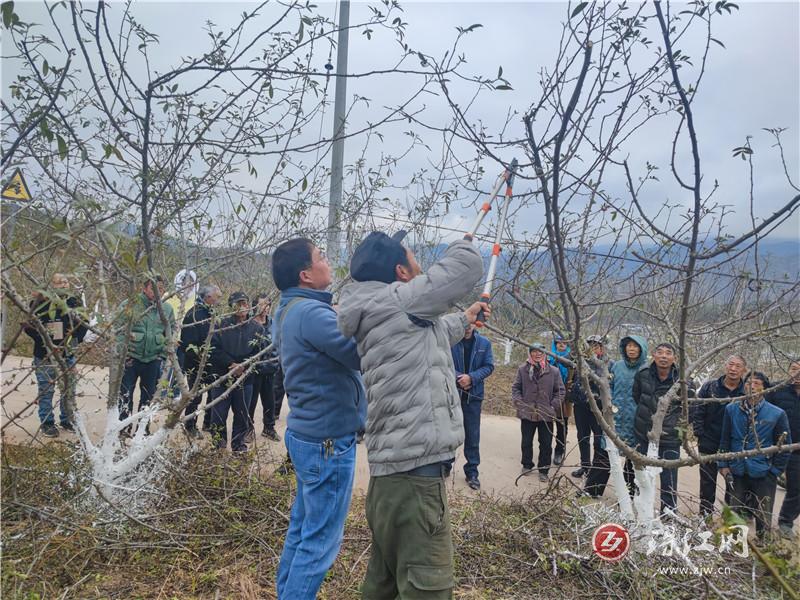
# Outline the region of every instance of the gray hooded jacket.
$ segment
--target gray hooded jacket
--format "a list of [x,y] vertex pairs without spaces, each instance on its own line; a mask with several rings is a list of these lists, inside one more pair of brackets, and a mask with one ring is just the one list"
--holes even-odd
[[455,378],[450,347],[462,339],[468,322],[462,313],[445,314],[472,289],[483,276],[483,259],[468,241],[457,241],[449,246],[442,258],[425,273],[408,282],[387,283],[372,281],[351,283],[342,289],[338,311],[338,325],[344,336],[356,338],[368,400],[366,439],[371,476],[380,476],[403,472],[422,466],[454,458],[456,450],[464,441],[463,420]]

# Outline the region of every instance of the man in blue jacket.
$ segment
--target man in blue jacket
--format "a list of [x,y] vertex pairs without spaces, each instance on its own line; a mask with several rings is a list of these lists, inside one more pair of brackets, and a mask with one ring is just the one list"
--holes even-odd
[[284,441],[295,470],[297,488],[277,575],[278,600],[313,600],[338,553],[342,540],[345,520],[350,503],[355,467],[357,432],[364,430],[367,404],[360,373],[360,361],[355,342],[343,336],[337,326],[337,316],[332,304],[332,294],[326,290],[331,283],[331,270],[325,257],[309,239],[297,238],[281,244],[272,256],[273,278],[282,295],[273,323],[273,341],[278,351],[284,374],[284,383],[290,409]]
[[[780,444],[792,444],[792,437],[786,412],[766,400],[761,392],[749,394],[744,400],[727,404],[724,410],[719,452],[738,452],[760,448],[766,448]],[[747,512],[747,495],[751,496],[755,502],[756,533],[760,540],[770,530],[777,479],[786,468],[790,454],[786,452],[779,452],[770,456],[758,455],[726,461],[718,461],[719,472],[727,481],[732,474],[731,507],[744,516]]]
[[471,324],[466,329],[464,338],[451,348],[456,377],[456,382],[460,396],[465,434],[464,452],[466,460],[464,471],[468,486],[474,490],[480,490],[478,467],[480,463],[479,445],[480,437],[480,419],[482,402],[484,398],[484,380],[490,376],[494,369],[491,341],[475,332],[475,325]]

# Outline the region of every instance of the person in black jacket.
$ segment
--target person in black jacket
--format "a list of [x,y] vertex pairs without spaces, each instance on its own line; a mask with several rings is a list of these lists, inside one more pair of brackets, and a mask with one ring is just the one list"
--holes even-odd
[[[249,404],[250,430],[249,437],[254,435],[254,425],[255,411],[260,397],[262,405],[263,425],[262,436],[277,442],[281,441],[281,436],[275,431],[276,409],[274,379],[277,369],[278,360],[277,353],[274,349],[265,355],[258,361],[253,378],[253,389]],[[257,349],[260,352],[272,344],[270,332],[272,323],[269,314],[271,307],[270,297],[266,294],[260,294],[252,301],[253,313],[253,320],[262,327],[257,336]]]
[[[248,410],[252,386],[252,376],[247,377],[242,383],[234,384],[247,368],[243,363],[248,359],[258,353],[258,334],[262,330],[260,325],[250,317],[250,300],[244,292],[234,292],[227,301],[234,314],[223,319],[212,337],[212,372],[218,377],[227,375],[228,387],[220,386],[212,390],[211,427],[212,437],[217,448],[227,448],[227,422],[229,410],[233,410],[233,427],[231,439],[231,447],[234,452],[247,452],[246,438],[249,428],[249,415]],[[217,400],[226,393],[224,399]]]
[[559,370],[565,390],[565,398],[555,420],[555,446],[553,460],[554,465],[562,464],[566,451],[566,447],[569,419],[571,415],[574,398],[573,387],[575,373],[574,369],[556,360],[555,356],[563,357],[574,361],[574,357],[566,339],[561,334],[555,334],[551,347],[552,354],[547,361]]
[[[701,454],[715,454],[719,448],[724,414],[727,401],[717,402],[696,403],[690,415],[693,431],[698,440],[698,449]],[[724,374],[719,378],[706,382],[697,394],[698,398],[734,398],[744,396],[743,377],[746,372],[746,361],[741,355],[732,355],[726,361]],[[718,467],[717,462],[707,462],[700,465],[700,513],[706,517],[713,512],[716,495],[716,486]],[[725,504],[730,505],[730,489],[726,482],[725,487]]]
[[[198,296],[193,307],[187,311],[182,324],[179,347],[179,353],[182,357],[183,368],[188,378],[188,385],[191,390],[199,378],[201,385],[206,385],[212,382],[210,366],[210,350],[204,351],[204,345],[210,344],[209,333],[212,322],[215,317],[215,308],[222,296],[220,289],[215,285],[207,285],[200,288]],[[195,438],[202,435],[197,428],[197,417],[193,416],[185,422],[186,431]],[[185,410],[186,416],[194,413],[199,407],[202,400],[202,394],[198,394],[190,401]],[[210,425],[210,411],[206,411],[204,415],[203,430],[208,430]],[[205,355],[207,360],[201,374],[199,371],[201,359]]]
[[[578,439],[581,465],[571,473],[572,477],[581,477],[588,476],[593,465],[592,446],[594,450],[595,462],[599,464],[608,464],[607,456],[604,461],[597,454],[606,452],[602,447],[602,430],[589,404],[587,395],[583,390],[575,373],[572,389],[573,407]],[[609,360],[604,347],[605,341],[603,337],[598,335],[590,335],[586,340],[594,359],[602,362],[609,366]],[[598,386],[590,380],[590,388],[598,405],[602,409],[599,390]],[[602,369],[592,363],[591,368],[596,375],[600,376]]]
[[[649,367],[638,372],[634,378],[633,389],[633,397],[636,407],[634,429],[639,446],[639,452],[646,455],[648,450],[649,440],[648,435],[652,429],[653,421],[660,400],[679,379],[678,369],[675,365],[676,354],[674,345],[665,342],[656,346],[653,356],[653,361]],[[665,414],[658,446],[658,458],[670,460],[680,458],[681,439],[678,430],[678,423],[681,412],[680,400],[676,397],[671,403]],[[660,475],[660,493],[661,503],[660,510],[662,514],[668,509],[674,512],[677,508],[678,468],[668,469],[662,468]],[[694,392],[690,383],[689,396],[693,398]]]
[[[786,412],[789,422],[791,438],[795,442],[800,441],[800,359],[795,359],[789,364],[787,381],[776,387],[775,391],[770,392],[767,397],[768,401]],[[800,451],[796,450],[790,455],[785,474],[786,480],[786,494],[778,518],[779,532],[788,537],[794,537],[793,526],[800,513]]]
[[83,307],[81,300],[69,294],[69,279],[64,275],[56,272],[51,279],[50,285],[55,291],[55,297],[49,300],[43,293],[37,293],[31,302],[30,311],[34,318],[47,332],[56,354],[60,355],[68,369],[64,373],[59,373],[59,363],[55,356],[50,353],[43,337],[33,320],[23,323],[23,330],[34,342],[33,363],[38,387],[37,402],[42,434],[47,437],[57,437],[59,433],[56,427],[52,403],[54,395],[54,386],[58,384],[61,397],[60,404],[60,427],[68,431],[74,431],[73,425],[75,402],[75,362],[74,349],[83,339],[87,330],[86,324],[75,311]]

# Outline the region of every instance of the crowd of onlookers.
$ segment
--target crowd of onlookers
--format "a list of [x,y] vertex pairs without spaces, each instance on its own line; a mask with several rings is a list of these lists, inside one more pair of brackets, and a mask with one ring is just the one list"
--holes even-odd
[[[597,498],[603,494],[610,475],[608,442],[590,405],[590,397],[575,376],[575,369],[555,359],[559,356],[575,359],[563,338],[556,336],[549,359],[542,345],[531,345],[527,362],[519,367],[512,389],[512,398],[522,427],[522,475],[533,473],[533,437],[539,436],[538,477],[546,482],[551,463],[560,464],[564,461],[564,441],[570,413],[575,416],[581,465],[571,473],[574,478],[585,478],[582,494]],[[800,360],[789,361],[787,379],[772,386],[765,373],[748,369],[745,358],[735,353],[726,359],[723,375],[704,383],[697,392],[692,381],[685,383],[690,401],[688,423],[697,439],[700,455],[756,450],[800,441]],[[619,340],[620,359],[610,360],[602,337],[592,335],[585,340],[592,358],[588,362],[597,378],[607,377],[617,437],[646,456],[651,443],[650,435],[660,399],[672,389],[675,396],[664,414],[656,459],[677,460],[687,432],[681,426],[682,406],[678,399],[677,347],[667,341],[657,344],[648,362],[648,342],[640,336],[629,335]],[[716,497],[718,476],[722,476],[725,502],[740,513],[754,516],[758,536],[763,536],[770,528],[777,482],[783,478],[786,494],[778,519],[780,532],[791,536],[795,519],[800,515],[800,451],[782,452],[700,463],[700,514],[711,515]],[[678,467],[663,468],[660,472],[660,501],[662,514],[677,511]],[[637,492],[633,461],[626,459],[622,470],[631,497]],[[602,411],[600,384],[592,378],[588,384],[595,404]]]
[[[159,379],[164,371],[168,382],[161,390],[162,396],[179,396],[175,375],[165,362],[166,348],[170,332],[175,326],[177,312],[182,322],[176,354],[189,388],[209,391],[194,395],[185,409],[187,433],[194,437],[202,436],[201,430],[209,432],[217,446],[226,447],[228,414],[233,413],[232,450],[244,451],[254,436],[255,413],[260,398],[263,415],[262,436],[279,442],[280,437],[274,428],[284,396],[282,372],[275,353],[271,351],[270,318],[271,302],[268,294],[258,294],[252,298],[240,291],[229,295],[227,311],[221,307],[222,292],[215,284],[200,287],[190,306],[174,300],[178,294],[171,295],[157,306],[155,296],[165,297],[163,278],[156,276],[147,280],[137,295],[121,304],[113,327],[117,355],[124,358],[119,394],[119,419],[125,421],[133,412],[135,387],[139,387],[139,410],[150,405],[159,388]],[[24,330],[34,340],[34,366],[39,389],[37,399],[42,434],[47,437],[58,436],[52,402],[56,385],[62,390],[59,427],[72,432],[75,382],[74,368],[76,348],[87,334],[87,323],[75,313],[83,304],[69,292],[69,279],[58,273],[51,280],[51,287],[59,298],[37,294],[30,307],[39,327],[32,319],[24,324]],[[207,404],[201,427],[197,427],[197,414],[204,397]],[[120,433],[129,438],[134,427],[127,425]],[[256,356],[244,377],[246,361]],[[42,333],[49,334],[50,353]]]
[[[191,436],[201,437],[201,430],[211,432],[217,445],[227,446],[227,416],[233,412],[232,450],[243,452],[254,435],[254,417],[260,398],[263,415],[263,436],[279,442],[275,426],[284,395],[283,374],[275,352],[263,352],[271,343],[270,295],[261,293],[251,299],[241,290],[228,296],[228,310],[219,311],[222,293],[216,285],[201,286],[182,318],[177,356],[190,388],[205,387],[222,378],[223,383],[208,390],[202,426],[198,428],[196,415],[205,395],[196,394],[186,408],[186,430]],[[556,335],[548,354],[543,345],[531,345],[528,360],[518,370],[512,389],[512,400],[520,420],[523,475],[538,471],[539,478],[546,482],[551,464],[562,465],[566,451],[566,435],[571,415],[577,428],[580,464],[571,475],[585,478],[584,493],[594,497],[602,495],[609,477],[609,460],[602,431],[573,367],[556,358],[575,359],[566,339]],[[692,383],[687,384],[689,396],[720,401],[692,403],[690,419],[701,455],[743,450],[800,439],[800,361],[790,362],[789,379],[773,388],[764,372],[748,371],[744,357],[734,354],[727,359],[723,376],[705,383],[696,394]],[[648,365],[648,343],[641,336],[631,335],[620,339],[618,360],[610,360],[601,336],[587,337],[594,374],[608,373],[617,436],[646,455],[649,434],[659,399],[677,382],[676,349],[670,342],[657,345]],[[58,436],[52,407],[56,384],[62,393],[59,426],[72,431],[72,412],[75,376],[60,376],[58,360],[68,369],[75,369],[75,348],[87,333],[86,323],[74,315],[82,301],[70,294],[68,277],[55,273],[50,285],[58,300],[37,294],[31,307],[58,358],[49,359],[46,342],[32,321],[25,324],[25,331],[34,341],[33,358],[39,391],[37,401],[43,436]],[[790,530],[800,508],[800,453],[780,453],[730,461],[701,463],[701,513],[711,514],[715,500],[718,474],[723,475],[725,502],[739,508],[758,501],[757,524],[761,533],[769,522],[777,480],[786,470],[787,497],[781,510],[780,527]],[[117,341],[125,356],[119,403],[121,421],[133,411],[133,391],[139,382],[139,410],[152,402],[162,371],[168,332],[155,303],[156,294],[164,296],[163,279],[158,276],[146,282],[138,296],[122,304],[117,324]],[[452,350],[456,386],[461,400],[465,435],[465,475],[470,488],[481,489],[478,477],[481,402],[484,395],[484,381],[494,370],[491,343],[471,326]],[[673,403],[664,417],[657,458],[678,459],[683,437],[679,428],[680,404]],[[661,510],[676,510],[678,468],[661,469]],[[177,314],[186,303],[176,303],[174,294],[160,306],[172,328]],[[631,495],[636,491],[633,462],[625,460],[624,475]],[[260,353],[249,375],[233,386],[244,370],[243,362]],[[596,405],[601,406],[599,384],[589,381]],[[538,436],[538,459],[534,466],[533,439]]]
[[[222,293],[217,285],[206,285],[199,288],[194,304],[183,314],[176,356],[190,390],[207,388],[203,424],[198,428],[196,415],[205,395],[196,393],[185,409],[187,434],[200,438],[202,429],[210,433],[215,446],[223,448],[228,446],[228,417],[232,412],[233,418],[230,445],[233,452],[244,452],[255,437],[255,414],[260,398],[263,415],[263,436],[276,441],[281,439],[274,427],[284,395],[281,370],[275,354],[271,349],[271,302],[268,293],[257,294],[252,299],[243,291],[236,291],[227,297],[227,309],[221,307]],[[151,402],[162,370],[167,334],[175,325],[175,303],[161,303],[162,316],[155,303],[156,295],[164,295],[162,280],[158,276],[146,282],[141,293],[134,299],[123,304],[118,328],[118,345],[127,351],[120,392],[120,420],[125,419],[133,409],[133,390],[138,379],[140,391],[139,410]],[[174,373],[169,376],[171,394],[177,395]],[[165,319],[170,325],[170,330],[164,327]],[[153,281],[157,282],[157,289],[153,289]]]
[[[339,306],[332,305],[330,268],[322,252],[308,240],[296,239],[281,245],[273,255],[273,277],[282,297],[273,323],[269,295],[233,292],[221,311],[222,292],[214,284],[200,287],[185,313],[186,296],[176,305],[174,295],[165,296],[161,277],[149,277],[138,295],[122,304],[114,324],[118,351],[125,355],[120,387],[119,418],[124,421],[133,411],[133,391],[138,381],[140,392],[139,410],[151,403],[163,372],[168,376],[161,393],[178,397],[175,373],[164,362],[166,346],[178,318],[181,322],[177,366],[185,373],[189,389],[207,389],[203,425],[196,424],[203,396],[197,394],[186,407],[185,429],[193,437],[209,431],[216,447],[227,447],[229,412],[233,412],[231,450],[244,452],[255,435],[254,414],[261,398],[265,438],[281,440],[274,428],[285,389],[290,407],[285,444],[297,475],[297,493],[278,577],[279,597],[294,597],[294,586],[316,586],[338,548],[352,484],[356,441],[365,433],[371,477],[366,512],[373,536],[373,552],[364,589],[390,591],[430,576],[446,588],[452,582],[452,553],[443,479],[450,473],[458,446],[464,445],[464,472],[469,488],[480,490],[480,420],[485,381],[494,371],[491,343],[474,328],[491,307],[479,301],[463,312],[452,312],[455,303],[474,287],[482,273],[482,259],[468,241],[456,242],[425,275],[400,236],[368,235],[349,263],[352,282],[342,289]],[[800,441],[800,360],[789,361],[788,378],[774,385],[737,353],[727,357],[722,374],[696,389],[692,381],[680,382],[677,346],[663,341],[652,350],[641,335],[624,335],[619,342],[619,357],[612,360],[603,337],[592,335],[580,344],[591,373],[579,381],[575,367],[579,351],[570,348],[566,337],[555,336],[551,346],[531,344],[526,362],[517,369],[511,396],[521,427],[521,477],[535,473],[545,483],[552,467],[565,464],[569,419],[576,422],[580,463],[571,475],[584,480],[581,493],[595,498],[603,495],[612,468],[620,467],[631,497],[637,490],[634,462],[611,465],[618,453],[596,417],[605,397],[612,403],[615,437],[629,447],[662,460],[677,460],[690,426],[702,457],[718,453],[753,451],[745,457],[700,463],[700,511],[707,516],[714,510],[719,476],[723,481],[725,502],[744,515],[753,515],[759,537],[769,532],[778,478],[785,477],[786,494],[778,519],[781,532],[790,536],[800,510],[800,453],[771,448]],[[55,295],[34,297],[25,331],[32,337],[43,435],[57,436],[52,404],[55,381],[62,387],[60,427],[72,429],[74,394],[74,352],[88,328],[74,313],[81,303],[69,293],[69,280],[57,274],[50,283]],[[660,512],[668,516],[677,510],[678,468],[671,465],[660,469]],[[677,393],[661,415],[659,400],[684,385],[691,406],[686,420]],[[319,547],[303,533],[311,521],[322,530],[333,527]],[[415,563],[422,557],[442,564],[441,578]],[[319,565],[312,567],[300,549],[313,547]],[[655,418],[662,422],[659,440],[649,439]],[[408,527],[386,528],[386,524],[408,521]],[[538,436],[538,457],[534,463],[533,440]],[[423,530],[409,524],[421,520]]]

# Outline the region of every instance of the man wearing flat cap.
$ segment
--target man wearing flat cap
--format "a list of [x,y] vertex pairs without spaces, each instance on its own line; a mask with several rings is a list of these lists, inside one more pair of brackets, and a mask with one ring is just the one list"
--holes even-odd
[[520,420],[521,432],[522,475],[529,475],[533,473],[533,437],[538,436],[539,453],[537,463],[539,480],[545,484],[548,480],[548,474],[552,459],[552,440],[555,430],[554,423],[563,404],[565,393],[565,389],[558,368],[547,360],[543,344],[530,345],[528,360],[519,367],[512,388],[512,402],[516,410],[517,416]]
[[248,408],[252,391],[252,376],[248,376],[242,381],[233,386],[246,369],[245,362],[258,352],[257,340],[261,327],[249,317],[250,299],[243,291],[236,291],[229,296],[228,303],[231,314],[221,320],[212,337],[211,346],[210,368],[216,378],[227,375],[226,384],[211,389],[211,402],[225,396],[211,407],[210,428],[214,446],[218,448],[226,448],[228,439],[227,430],[227,423],[229,412],[233,411],[233,422],[231,436],[231,447],[233,452],[247,452],[246,436],[249,429],[249,417]]
[[453,586],[453,551],[445,481],[457,449],[464,441],[463,420],[458,391],[453,378],[454,368],[450,348],[462,338],[468,325],[475,322],[482,307],[488,315],[488,305],[474,302],[465,312],[450,312],[456,303],[470,293],[483,275],[483,259],[467,240],[452,243],[438,261],[423,275],[413,253],[401,244],[405,231],[390,236],[380,232],[371,232],[353,253],[349,271],[355,282],[342,288],[338,316],[339,327],[345,337],[353,336],[357,343],[368,401],[366,440],[371,478],[368,491],[366,511],[372,534],[372,553],[362,591],[364,599],[404,597],[425,598],[450,598]]

